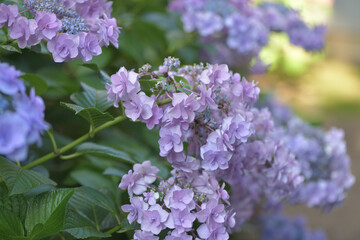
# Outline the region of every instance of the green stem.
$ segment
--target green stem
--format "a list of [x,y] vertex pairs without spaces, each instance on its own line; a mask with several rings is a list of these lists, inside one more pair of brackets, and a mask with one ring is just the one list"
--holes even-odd
[[107,231],[106,234],[110,234],[110,235],[121,229],[121,225],[117,225],[119,226],[116,226],[113,228]]
[[72,154],[66,155],[64,155],[60,156],[60,159],[65,160],[69,160],[80,156],[84,154],[83,153],[79,153],[77,152]]
[[168,104],[172,102],[172,99],[168,98],[165,99],[158,102],[159,107],[160,106]]
[[[76,146],[84,142],[90,138],[91,137],[89,133],[87,133],[69,144],[59,149],[56,153],[54,152],[48,154],[28,164],[23,167],[25,169],[30,169],[34,167],[44,163],[66,152],[70,150]],[[95,129],[94,130],[94,134],[99,132],[120,122],[125,120],[127,118],[124,116],[119,116],[112,121],[106,123]]]
[[52,130],[48,130],[47,132],[51,140],[53,146],[54,152],[55,153],[59,152],[58,151],[57,145],[54,137],[53,134]]

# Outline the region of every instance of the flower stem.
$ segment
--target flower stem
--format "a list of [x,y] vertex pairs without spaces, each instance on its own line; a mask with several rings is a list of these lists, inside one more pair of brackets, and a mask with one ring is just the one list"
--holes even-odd
[[[59,149],[56,153],[54,152],[48,154],[28,164],[23,167],[25,169],[30,169],[34,167],[44,163],[66,152],[70,150],[76,146],[84,142],[90,138],[90,133],[87,133],[69,144]],[[126,119],[126,117],[124,116],[120,116],[111,121],[106,123],[97,128],[94,129],[94,134],[114,125]]]

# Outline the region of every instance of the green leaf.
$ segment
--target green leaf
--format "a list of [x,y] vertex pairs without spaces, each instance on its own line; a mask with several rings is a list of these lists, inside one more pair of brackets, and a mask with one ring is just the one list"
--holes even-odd
[[81,66],[88,68],[96,72],[99,72],[100,70],[98,66],[96,64],[92,63],[84,63],[86,64],[81,64]]
[[103,238],[110,237],[111,235],[103,233],[97,230],[93,223],[82,216],[77,212],[73,210],[70,210],[67,215],[64,230],[73,236],[78,239],[83,239],[92,237],[96,237]]
[[21,53],[23,52],[19,49],[13,46],[9,45],[0,45],[0,49],[1,47],[2,49],[12,52]]
[[35,74],[29,73],[22,75],[21,78],[28,82],[33,88],[34,86],[37,95],[41,95],[47,90],[48,86],[45,80],[39,76]]
[[84,91],[80,93],[75,93],[71,95],[71,100],[76,104],[65,103],[61,103],[61,105],[75,112],[75,114],[78,114],[87,120],[94,127],[110,121],[114,119],[112,115],[104,112],[113,105],[112,103],[107,101],[107,92],[104,90],[98,90],[91,87],[83,83],[82,82],[82,86]]
[[91,87],[83,83],[82,82],[82,86],[84,90],[84,91],[80,93],[75,93],[71,95],[71,100],[77,104],[78,105],[84,108],[96,108],[103,112],[105,111],[112,106],[113,103],[107,101],[107,91],[103,90],[98,90]]
[[0,207],[6,208],[7,209],[12,212],[16,215],[19,216],[22,221],[24,221],[26,216],[27,207],[28,203],[26,198],[22,195],[21,194],[17,195],[9,196],[8,190],[5,184],[3,183],[1,184],[0,185]]
[[10,197],[12,195],[24,193],[41,186],[47,185],[51,185],[55,186],[57,184],[45,176],[41,174],[31,170],[26,170],[22,169],[15,164],[9,161],[2,157],[0,157],[0,175],[4,180],[8,188]]
[[[95,204],[94,201],[84,197],[84,194],[80,192],[75,192],[69,203],[70,210],[69,214],[75,215],[76,214],[80,215],[81,224],[75,226],[81,227],[88,226],[92,227],[100,231],[100,229],[107,229],[112,227],[118,224],[115,218],[115,215],[108,210]],[[109,216],[113,220],[109,222]],[[69,224],[65,225],[68,229]]]
[[85,119],[92,125],[96,127],[97,126],[107,122],[110,121],[114,120],[114,118],[111,114],[102,112],[99,110],[95,108],[84,108],[78,105],[67,103],[65,103],[61,102],[60,104],[65,107],[69,109],[74,111],[76,115],[79,115]]
[[128,172],[123,171],[119,169],[113,168],[107,168],[104,172],[103,174],[106,175],[112,175],[116,176],[123,177],[123,175],[124,175]]
[[72,178],[82,185],[96,189],[115,189],[115,187],[111,180],[107,177],[99,173],[92,170],[85,169],[81,169],[81,170],[74,171],[70,174]]
[[88,63],[80,65],[83,66],[92,70],[96,72],[100,77],[103,83],[109,83],[111,82],[110,77],[107,73],[99,68],[97,64],[93,63]]
[[109,211],[115,215],[117,214],[115,203],[107,196],[104,194],[92,188],[88,187],[81,187],[75,190],[77,195],[81,195],[82,198],[86,199],[95,205],[100,207]]
[[50,236],[57,233],[63,229],[65,220],[66,211],[66,207],[69,200],[74,193],[74,189],[60,189],[51,192],[40,195],[34,198],[29,205],[25,222],[25,226],[28,234],[32,239],[41,239],[45,237]]
[[77,147],[77,152],[82,153],[88,154],[88,153],[92,154],[96,154],[104,156],[121,161],[122,162],[132,164],[136,163],[128,154],[122,151],[105,146],[100,145],[93,143],[83,143]]
[[6,240],[25,239],[24,234],[24,228],[22,223],[19,217],[12,212],[5,208],[1,207],[0,208],[0,238]]

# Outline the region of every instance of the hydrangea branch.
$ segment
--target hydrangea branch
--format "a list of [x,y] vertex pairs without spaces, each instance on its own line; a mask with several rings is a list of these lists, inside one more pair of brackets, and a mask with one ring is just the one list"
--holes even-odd
[[[58,152],[53,152],[46,155],[28,164],[23,167],[25,169],[29,169],[33,168],[50,160],[70,150],[76,146],[84,142],[90,138],[90,133],[87,133],[74,141],[63,147],[59,149],[58,148]],[[124,116],[120,116],[111,121],[106,123],[97,128],[94,129],[94,134],[95,134],[105,129],[125,120],[127,118]]]

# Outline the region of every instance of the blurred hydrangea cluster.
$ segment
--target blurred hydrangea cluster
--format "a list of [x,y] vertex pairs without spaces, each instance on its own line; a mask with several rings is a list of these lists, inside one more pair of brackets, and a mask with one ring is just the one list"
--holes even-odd
[[[105,0],[25,0],[24,3],[26,10],[19,13],[17,5],[10,5],[0,4],[0,27],[6,26],[9,30],[9,35],[12,39],[16,39],[19,47],[22,48],[39,44],[41,40],[46,40],[48,49],[52,54],[55,62],[59,62],[70,61],[76,58],[80,58],[84,61],[90,61],[93,57],[101,54],[103,45],[108,46],[111,44],[118,48],[118,38],[120,31],[115,18],[111,18],[112,7],[112,3]],[[29,11],[34,15],[34,19],[29,19],[20,14]]]
[[266,71],[267,67],[258,57],[260,51],[268,42],[270,32],[282,32],[287,34],[291,43],[301,47],[307,51],[320,51],[324,46],[324,37],[326,30],[324,26],[317,25],[312,27],[307,25],[301,18],[300,14],[296,11],[287,7],[280,3],[262,1],[258,4],[254,4],[252,0],[173,0],[169,6],[169,10],[180,13],[185,31],[189,32],[196,31],[202,37],[202,41],[213,45],[216,51],[205,51],[205,59],[215,59],[218,61],[226,62],[237,67],[241,64],[249,64],[255,58],[255,63],[253,67],[253,71],[260,72]]
[[320,230],[312,231],[307,227],[306,219],[302,216],[298,216],[294,218],[291,218],[279,212],[275,211],[276,212],[267,213],[260,216],[259,220],[260,232],[260,236],[262,240],[326,240],[327,238],[324,232]]
[[[236,213],[232,218],[237,221],[232,226],[236,230],[240,230],[244,222],[252,217],[257,207],[265,202],[275,207],[284,201],[291,203],[305,202],[310,206],[318,206],[329,209],[342,201],[346,195],[346,191],[352,186],[354,179],[350,171],[348,158],[342,133],[337,130],[326,132],[303,122],[291,114],[285,115],[297,120],[282,120],[289,125],[281,125],[279,115],[284,113],[272,105],[261,107],[257,103],[260,91],[255,82],[249,82],[238,74],[230,71],[227,65],[219,65],[201,64],[181,67],[178,59],[170,57],[165,59],[164,64],[154,71],[150,71],[151,66],[147,64],[137,71],[127,71],[124,67],[111,77],[111,83],[106,84],[109,100],[114,101],[114,106],[119,108],[119,100],[123,106],[126,116],[134,121],[139,120],[147,125],[150,130],[156,125],[160,135],[159,145],[161,157],[166,157],[174,169],[173,173],[175,181],[170,181],[170,188],[158,194],[169,194],[172,187],[178,184],[178,176],[190,180],[179,187],[192,189],[192,179],[202,179],[204,175],[209,176],[217,187],[219,181],[228,183],[232,190],[230,196],[221,200],[230,202],[232,208]],[[149,184],[140,179],[141,184],[136,185],[138,177],[133,176],[134,172],[129,172],[120,185],[122,189],[132,186],[136,188],[142,186],[141,195]],[[227,239],[225,235],[220,238],[212,236],[199,235],[200,239]],[[150,83],[154,83],[152,89],[145,89]],[[162,229],[168,227],[164,224]]]
[[328,131],[324,131],[319,127],[312,126],[293,114],[289,108],[278,103],[270,99],[266,103],[273,114],[277,126],[274,137],[283,142],[286,148],[294,154],[296,159],[301,164],[301,171],[305,181],[295,192],[291,199],[292,203],[305,203],[310,207],[321,207],[326,211],[339,204],[346,198],[346,193],[354,183],[354,177],[351,173],[350,166],[350,159],[346,151],[346,144],[344,140],[344,132],[339,129],[333,128]]
[[5,156],[12,161],[23,161],[26,159],[28,151],[28,146],[35,143],[41,144],[41,133],[48,128],[48,124],[44,120],[44,114],[45,106],[43,101],[40,97],[35,95],[34,89],[31,90],[29,95],[26,94],[24,83],[19,78],[21,73],[6,63],[0,63],[0,154]]

